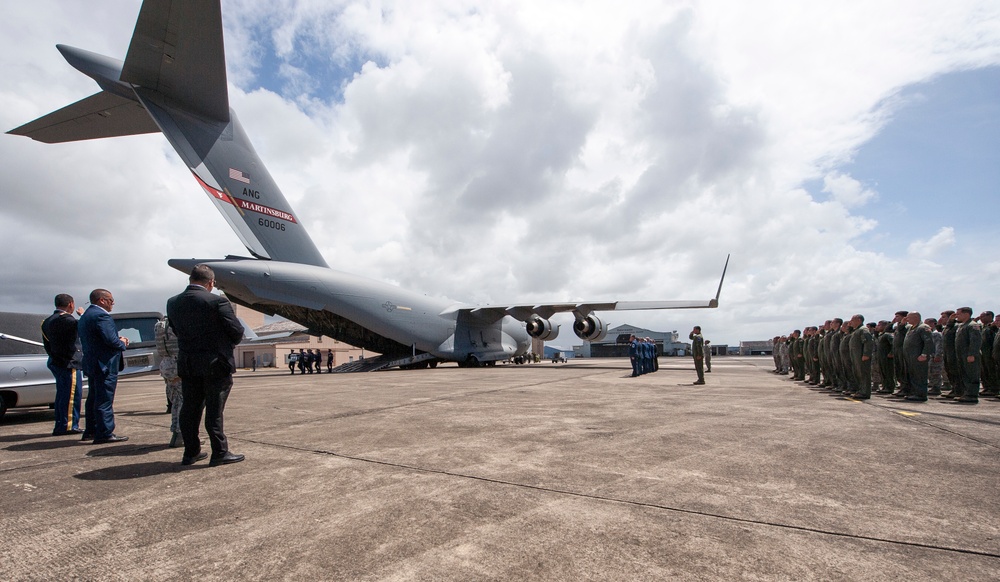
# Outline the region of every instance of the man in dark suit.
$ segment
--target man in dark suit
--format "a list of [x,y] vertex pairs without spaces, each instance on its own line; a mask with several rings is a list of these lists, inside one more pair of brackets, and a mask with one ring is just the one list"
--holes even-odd
[[81,352],[77,330],[78,324],[73,315],[75,304],[73,297],[67,294],[58,294],[54,301],[56,309],[41,325],[44,348],[49,357],[47,364],[54,377],[56,385],[56,394],[54,406],[55,418],[54,436],[83,433],[79,428],[82,383],[81,362]]
[[182,381],[183,404],[180,413],[180,427],[185,447],[182,464],[189,465],[208,456],[200,451],[199,428],[203,406],[205,410],[205,426],[212,448],[211,466],[234,463],[244,460],[244,455],[230,452],[223,428],[223,415],[225,404],[233,384],[232,375],[235,370],[234,348],[242,339],[244,330],[228,300],[212,293],[215,281],[213,269],[205,265],[196,265],[192,271],[185,291],[167,301],[167,318],[178,339],[178,374]]
[[95,444],[127,441],[129,437],[114,435],[115,424],[113,407],[118,375],[122,361],[122,352],[127,348],[128,340],[119,336],[110,313],[115,303],[112,294],[104,289],[94,289],[90,295],[90,306],[78,321],[78,332],[83,351],[82,368],[89,380],[89,391],[85,404],[86,424],[82,440],[93,439]]

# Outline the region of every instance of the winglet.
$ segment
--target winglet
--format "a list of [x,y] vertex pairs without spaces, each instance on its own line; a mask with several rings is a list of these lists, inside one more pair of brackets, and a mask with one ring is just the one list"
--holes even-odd
[[720,282],[715,299],[711,300],[709,307],[712,308],[717,308],[719,304],[719,299],[724,280],[731,254],[726,257],[727,258],[722,275],[720,279]]

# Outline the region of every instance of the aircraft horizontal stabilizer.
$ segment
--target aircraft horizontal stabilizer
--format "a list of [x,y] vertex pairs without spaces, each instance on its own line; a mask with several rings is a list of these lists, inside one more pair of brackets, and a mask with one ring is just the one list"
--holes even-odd
[[46,143],[59,143],[138,134],[155,133],[160,130],[140,103],[103,91],[9,131],[10,134],[26,136],[34,140]]

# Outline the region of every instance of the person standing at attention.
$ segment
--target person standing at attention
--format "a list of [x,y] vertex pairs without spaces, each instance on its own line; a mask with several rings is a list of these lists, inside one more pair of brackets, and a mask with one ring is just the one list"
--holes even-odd
[[692,353],[698,378],[693,384],[696,385],[705,385],[704,374],[704,340],[702,335],[700,326],[695,326],[689,336],[692,341]]
[[58,294],[54,300],[56,309],[41,325],[44,349],[48,355],[47,365],[54,377],[56,385],[56,394],[54,406],[55,418],[53,436],[83,433],[79,428],[82,380],[81,365],[81,352],[77,334],[78,322],[73,316],[75,305],[73,297],[67,294]]

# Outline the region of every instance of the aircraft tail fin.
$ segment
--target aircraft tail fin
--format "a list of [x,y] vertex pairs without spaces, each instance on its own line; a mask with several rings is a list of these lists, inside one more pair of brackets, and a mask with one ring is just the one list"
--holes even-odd
[[258,258],[323,266],[327,265],[254,150],[235,114],[229,107],[220,0],[144,0],[125,62],[60,44],[59,50],[73,67],[94,79],[103,91],[8,132],[51,143],[161,131],[185,163],[248,250]]
[[153,91],[193,113],[219,121],[229,121],[229,104],[220,0],[160,0],[143,2],[121,73],[121,81]]

